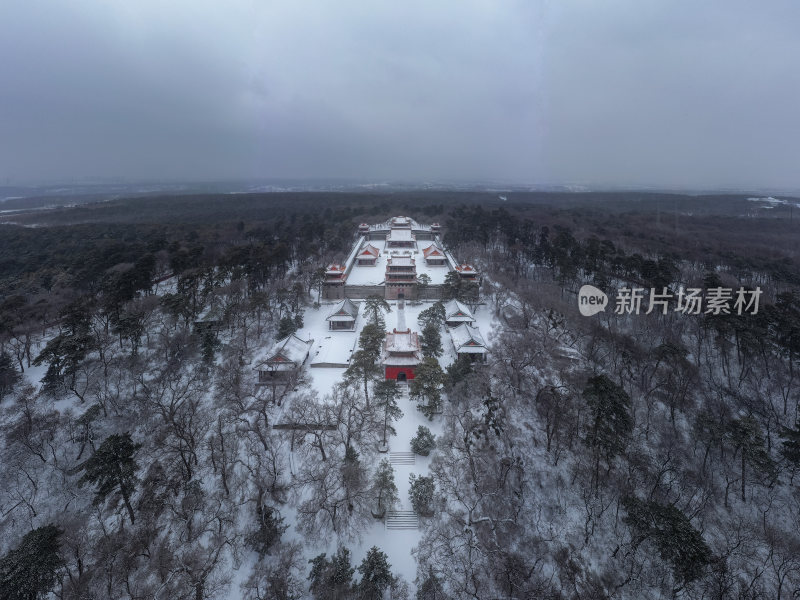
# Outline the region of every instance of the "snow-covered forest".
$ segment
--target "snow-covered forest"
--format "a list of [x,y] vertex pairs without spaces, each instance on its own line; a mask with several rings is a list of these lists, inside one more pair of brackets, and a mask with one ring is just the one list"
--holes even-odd
[[[251,219],[219,217],[222,204],[162,201],[150,221],[124,202],[78,212],[80,224],[2,227],[0,236],[0,598],[253,599],[397,599],[796,598],[800,587],[800,395],[800,297],[795,224],[776,209],[761,214],[746,198],[670,198],[675,213],[665,217],[653,207],[659,198],[597,195],[589,199],[504,197],[452,193],[402,199],[409,215],[441,222],[446,249],[475,263],[483,276],[478,298],[459,285],[445,285],[444,296],[470,303],[490,348],[485,363],[456,359],[436,302],[407,302],[404,319],[423,335],[424,371],[406,387],[384,379],[378,361],[385,333],[394,326],[398,304],[364,300],[349,368],[304,370],[277,385],[259,385],[256,358],[287,334],[313,339],[327,313],[319,294],[326,264],[348,254],[359,221],[389,218],[400,199],[387,197],[288,200],[281,212],[248,198]],[[586,283],[604,289],[761,288],[758,314],[663,312],[580,316],[575,292]],[[386,516],[394,514],[417,527],[390,528]]]

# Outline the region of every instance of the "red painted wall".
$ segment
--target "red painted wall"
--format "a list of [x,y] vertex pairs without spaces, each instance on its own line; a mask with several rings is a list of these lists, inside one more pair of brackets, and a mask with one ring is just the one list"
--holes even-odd
[[414,379],[414,367],[385,367],[385,379],[392,379],[396,380],[399,373],[405,372],[407,380]]

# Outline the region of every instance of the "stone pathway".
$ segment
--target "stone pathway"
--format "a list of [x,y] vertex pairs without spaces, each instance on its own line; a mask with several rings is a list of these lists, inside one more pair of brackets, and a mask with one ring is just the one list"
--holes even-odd
[[416,465],[416,457],[415,453],[411,452],[389,452],[389,458],[391,465]]
[[388,511],[385,521],[385,525],[386,529],[399,530],[418,529],[419,523],[419,519],[417,515],[414,511]]

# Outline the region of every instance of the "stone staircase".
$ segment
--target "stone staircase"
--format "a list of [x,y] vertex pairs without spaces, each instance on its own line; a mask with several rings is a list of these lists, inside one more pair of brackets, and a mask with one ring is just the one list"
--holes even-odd
[[418,515],[413,511],[389,511],[386,516],[385,521],[385,528],[388,530],[405,530],[418,529],[419,523]]
[[389,458],[391,465],[415,465],[416,461],[416,455],[412,452],[389,452]]

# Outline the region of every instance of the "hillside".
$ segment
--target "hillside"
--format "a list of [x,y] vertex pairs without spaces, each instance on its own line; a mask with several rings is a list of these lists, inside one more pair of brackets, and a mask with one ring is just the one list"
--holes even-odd
[[[487,193],[371,193],[359,195],[309,193],[220,197],[136,198],[32,213],[0,230],[0,597],[117,598],[555,598],[794,598],[800,587],[798,362],[800,355],[800,275],[794,202],[752,201],[746,196],[508,193],[506,201]],[[382,221],[402,212],[422,222],[440,222],[445,251],[475,265],[481,276],[478,292],[441,277],[442,301],[459,300],[487,346],[484,359],[467,358],[437,299],[356,297],[354,323],[335,330],[328,320],[340,303],[322,294],[326,265],[345,261],[358,241],[358,223]],[[588,317],[579,313],[579,289],[588,283],[609,295],[606,309]],[[393,360],[413,358],[414,377],[388,369]],[[639,311],[625,301],[631,290],[641,290]],[[436,438],[426,447],[422,426]],[[408,329],[408,340],[386,339]]]

